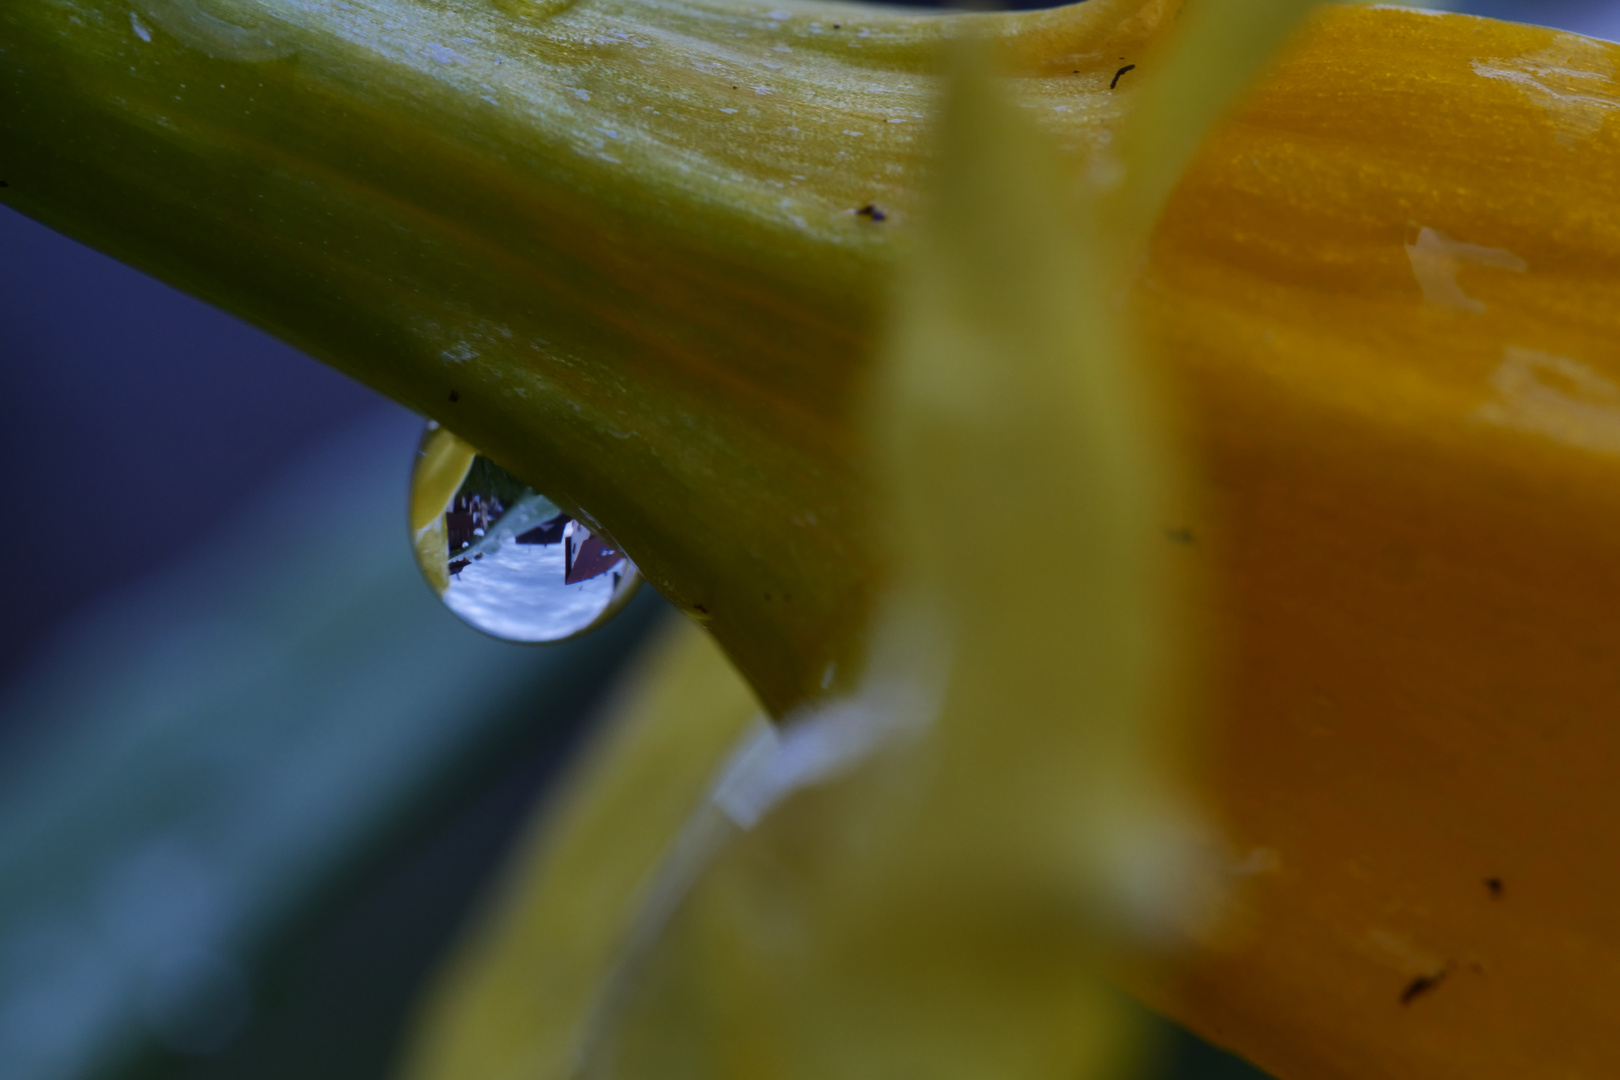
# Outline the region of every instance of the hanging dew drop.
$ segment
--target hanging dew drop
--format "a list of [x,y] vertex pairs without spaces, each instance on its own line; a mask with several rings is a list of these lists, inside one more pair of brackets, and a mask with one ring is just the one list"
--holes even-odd
[[409,512],[413,545],[421,573],[448,608],[473,627],[496,637],[519,642],[554,642],[577,636],[603,623],[626,604],[642,582],[636,567],[612,544],[435,422],[429,421],[417,450],[413,471]]

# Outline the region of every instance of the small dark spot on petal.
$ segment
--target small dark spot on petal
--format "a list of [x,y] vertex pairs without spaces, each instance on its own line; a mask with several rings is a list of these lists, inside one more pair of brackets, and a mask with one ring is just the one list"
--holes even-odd
[[452,403],[459,402],[459,392],[453,389],[449,392],[448,399]]
[[1123,75],[1136,68],[1136,64],[1127,64],[1118,70],[1115,74],[1110,84],[1111,90],[1117,87],[1120,79]]
[[866,217],[874,222],[881,222],[885,220],[887,216],[886,212],[873,203],[868,203],[856,212],[858,216]]
[[1446,977],[1450,971],[1449,966],[1433,974],[1416,976],[1406,987],[1400,997],[1400,1004],[1407,1005],[1417,998],[1435,989]]
[[9,186],[8,182],[4,180],[0,180],[0,188],[8,188]]
[[1484,883],[1493,899],[1502,899],[1505,889],[1504,883],[1500,877],[1492,877],[1485,879]]
[[1165,529],[1165,534],[1168,539],[1178,544],[1191,545],[1194,541],[1194,535],[1192,529],[1187,527]]
[[841,29],[841,23],[832,23],[833,29]]

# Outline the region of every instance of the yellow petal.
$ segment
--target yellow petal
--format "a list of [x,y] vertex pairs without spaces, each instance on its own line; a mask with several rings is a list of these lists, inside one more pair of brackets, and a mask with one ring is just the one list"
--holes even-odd
[[669,848],[693,813],[704,804],[717,767],[759,710],[753,696],[708,636],[684,621],[672,626],[630,677],[627,695],[561,790],[553,796],[512,869],[500,906],[442,979],[406,1073],[413,1080],[545,1080],[573,1075],[594,1015],[639,925]]
[[1162,522],[1171,512],[1170,446],[1105,284],[1109,279],[1090,205],[1075,177],[978,64],[960,60],[938,123],[934,197],[924,205],[868,423],[878,460],[879,514],[893,539],[900,603],[928,620],[950,667],[932,782],[944,793],[923,827],[940,832],[992,874],[990,860],[1031,863],[1015,874],[1051,872],[1054,857],[1079,881],[1084,851],[1108,841],[1087,831],[1115,829],[1145,810],[1164,755],[1176,667]]
[[1337,8],[1324,13],[1203,151],[1168,207],[1154,242],[1141,306],[1195,418],[1209,516],[1187,522],[1181,552],[1223,584],[1213,626],[1231,667],[1216,731],[1221,739],[1221,793],[1255,903],[1247,932],[1198,960],[1189,986],[1159,998],[1199,1028],[1288,1080],[1383,1076],[1440,1080],[1620,1074],[1620,1043],[1605,1036],[1620,989],[1620,927],[1606,898],[1619,888],[1620,788],[1615,785],[1620,527],[1620,201],[1620,47],[1559,33],[1412,11]]
[[448,538],[443,525],[443,515],[471,468],[478,452],[445,428],[435,427],[427,433],[418,449],[419,460],[414,473],[409,508],[409,525],[418,565],[434,589],[442,594],[448,586]]

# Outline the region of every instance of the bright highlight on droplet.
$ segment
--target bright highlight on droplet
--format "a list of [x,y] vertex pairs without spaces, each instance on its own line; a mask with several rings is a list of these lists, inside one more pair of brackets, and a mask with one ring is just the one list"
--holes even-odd
[[508,640],[538,643],[564,640],[597,627],[622,608],[642,583],[638,570],[615,546],[439,425],[430,420],[415,455],[410,502],[410,527],[417,560],[423,575],[448,608],[477,630]]

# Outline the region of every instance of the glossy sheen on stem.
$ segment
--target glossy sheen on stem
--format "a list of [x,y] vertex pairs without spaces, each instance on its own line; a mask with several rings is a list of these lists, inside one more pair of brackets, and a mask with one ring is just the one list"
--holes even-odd
[[619,542],[661,591],[709,625],[776,711],[817,690],[827,669],[852,678],[877,560],[848,412],[885,292],[893,233],[904,232],[932,81],[926,71],[940,37],[965,18],[1004,34],[1031,104],[1061,122],[1072,150],[1092,148],[1117,118],[1132,87],[1108,85],[1174,6],[1165,0],[1094,0],[1079,8],[1027,15],[945,17],[849,7],[686,3],[358,0],[41,0],[0,9],[0,193],[9,204],[253,320],[447,426]]

